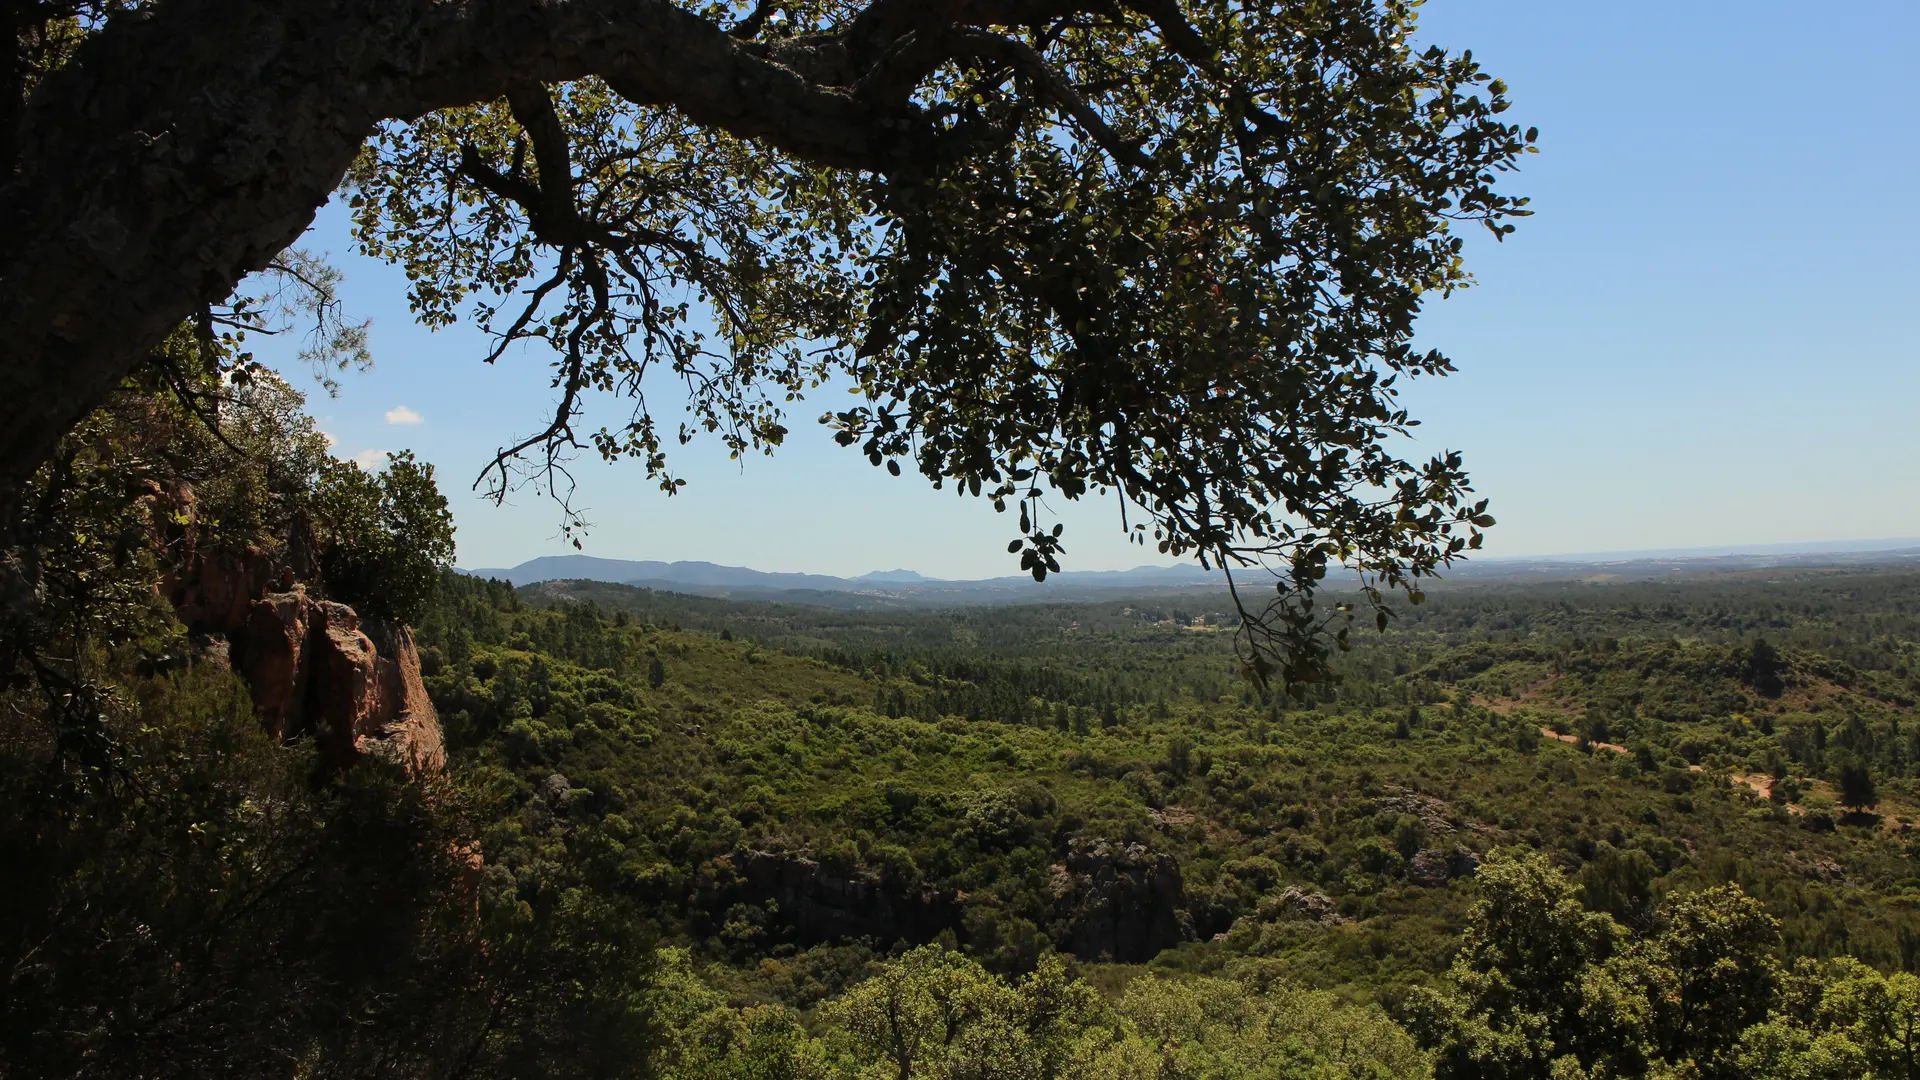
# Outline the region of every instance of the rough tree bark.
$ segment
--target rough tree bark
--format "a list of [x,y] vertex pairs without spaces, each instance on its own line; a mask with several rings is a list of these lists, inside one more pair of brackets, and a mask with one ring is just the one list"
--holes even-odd
[[[625,97],[677,107],[694,119],[825,165],[876,170],[912,158],[927,134],[908,106],[887,109],[842,88],[861,51],[855,34],[772,48],[730,37],[723,28],[656,0],[159,0],[90,37],[75,59],[38,85],[18,126],[15,167],[0,196],[0,325],[7,357],[0,364],[0,399],[11,403],[12,418],[0,431],[0,498],[8,501],[64,432],[98,403],[170,329],[203,305],[217,301],[303,233],[378,122],[500,97],[517,85],[601,75]],[[870,36],[916,5],[880,1],[853,28]]]

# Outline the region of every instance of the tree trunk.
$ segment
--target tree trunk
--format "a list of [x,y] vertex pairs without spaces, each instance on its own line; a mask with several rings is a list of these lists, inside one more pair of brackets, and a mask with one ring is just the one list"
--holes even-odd
[[300,236],[342,178],[366,138],[383,119],[411,119],[434,109],[498,98],[514,83],[563,81],[598,73],[630,99],[676,106],[693,120],[772,143],[818,164],[878,168],[906,153],[906,134],[841,91],[810,82],[791,66],[660,0],[157,0],[88,38],[76,58],[37,86],[18,128],[16,170],[0,194],[0,347],[0,399],[9,402],[13,417],[0,431],[0,503],[10,502],[62,434],[100,402],[174,326],[204,305],[218,301]]
[[380,35],[405,3],[291,4],[203,1],[158,4],[147,18],[122,18],[87,42],[78,58],[39,86],[20,127],[18,171],[0,198],[0,231],[12,238],[0,259],[0,326],[8,356],[0,369],[0,400],[11,401],[14,418],[0,433],[0,491],[15,492],[67,429],[96,405],[173,326],[204,304],[217,301],[301,234],[338,182],[377,118],[368,106],[370,41],[340,31],[354,25]]

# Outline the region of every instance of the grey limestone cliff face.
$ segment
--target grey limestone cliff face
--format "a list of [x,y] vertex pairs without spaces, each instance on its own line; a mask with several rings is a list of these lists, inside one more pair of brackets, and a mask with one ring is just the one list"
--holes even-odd
[[898,940],[925,941],[961,924],[959,900],[924,887],[897,889],[862,871],[840,872],[797,854],[747,850],[725,860],[734,877],[730,887],[739,897],[761,903],[771,900],[802,944],[870,937],[886,945]]
[[1452,880],[1472,877],[1477,871],[1479,859],[1475,853],[1462,846],[1455,845],[1449,848],[1427,848],[1420,851],[1410,861],[1406,870],[1406,878],[1410,883],[1429,888],[1445,887]]
[[1197,939],[1178,863],[1171,855],[1151,852],[1143,844],[1121,844],[1101,839],[1077,839],[1071,842],[1065,862],[1055,867],[1053,893],[1068,928],[1067,948],[1081,959],[1135,963],[1149,961],[1161,951]]
[[[743,901],[769,905],[801,944],[866,938],[887,945],[897,941],[926,942],[948,931],[966,940],[965,897],[920,886],[901,888],[863,870],[840,871],[798,854],[745,850],[720,861],[719,891],[707,899],[717,906]],[[1065,861],[1053,867],[1053,923],[1056,944],[1083,959],[1141,963],[1196,936],[1177,859],[1139,844],[1120,844],[1098,838],[1071,841]]]

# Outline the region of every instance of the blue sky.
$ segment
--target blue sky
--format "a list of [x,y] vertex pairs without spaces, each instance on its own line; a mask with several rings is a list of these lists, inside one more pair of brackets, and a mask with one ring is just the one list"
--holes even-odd
[[[1512,87],[1517,121],[1541,128],[1540,151],[1509,186],[1537,211],[1506,243],[1469,240],[1476,287],[1431,307],[1419,326],[1420,345],[1448,351],[1461,373],[1410,388],[1420,451],[1460,448],[1499,519],[1487,549],[1498,556],[1920,536],[1920,345],[1916,122],[1911,108],[1920,7],[1909,0],[1846,4],[1683,2],[1580,5],[1502,0],[1431,0],[1424,10],[1424,40],[1473,53]],[[681,450],[685,491],[668,500],[634,466],[579,463],[591,554],[614,558],[689,559],[842,575],[902,567],[951,578],[1016,572],[1004,549],[1015,525],[983,503],[873,469],[811,422],[832,399],[795,408],[794,433],[776,457],[733,463],[713,444]],[[465,489],[499,443],[534,426],[548,396],[545,364],[532,356],[483,367],[480,335],[460,328],[431,334],[410,322],[398,272],[352,254],[341,212],[329,207],[304,243],[344,268],[350,312],[373,320],[374,371],[346,376],[336,399],[314,391],[309,405],[344,455],[409,447],[436,465],[456,511],[462,566],[504,566],[565,550],[553,508],[530,494],[497,509]],[[1066,510],[1069,569],[1110,569],[1158,560],[1122,542],[1116,507],[1098,503]]]

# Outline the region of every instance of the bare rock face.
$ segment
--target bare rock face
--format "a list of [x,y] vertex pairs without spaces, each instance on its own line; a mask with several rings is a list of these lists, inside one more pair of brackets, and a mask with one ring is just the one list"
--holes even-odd
[[301,589],[252,600],[239,633],[228,639],[229,664],[247,680],[264,726],[278,738],[289,739],[304,732],[308,667],[305,662],[310,628],[308,601]]
[[883,943],[930,940],[942,930],[960,926],[958,903],[927,888],[895,890],[868,873],[839,873],[814,860],[791,854],[748,850],[723,860],[734,876],[732,898],[762,902],[771,900],[804,944],[869,936]]
[[[330,684],[324,699],[322,720],[340,743],[348,762],[370,754],[391,757],[418,774],[439,772],[446,766],[444,744],[436,713],[423,684],[418,651],[410,628],[376,619],[359,620],[351,608],[336,604],[330,606],[327,642],[340,644],[341,655],[355,660],[343,673],[343,684]],[[353,709],[328,715],[326,709],[340,710],[343,703],[352,703]],[[324,667],[331,672],[335,666],[330,653]],[[333,619],[352,629],[336,629]]]
[[1263,901],[1258,909],[1258,918],[1264,921],[1303,920],[1315,922],[1327,927],[1336,927],[1352,921],[1339,914],[1336,902],[1325,893],[1297,885],[1290,885],[1280,893]]
[[1455,846],[1451,849],[1427,848],[1419,851],[1408,864],[1406,871],[1407,880],[1413,884],[1429,888],[1444,887],[1452,879],[1472,877],[1476,872],[1479,864],[1478,856],[1466,847]]
[[312,676],[319,684],[311,696],[312,722],[322,749],[336,760],[349,760],[357,754],[362,733],[375,722],[374,718],[382,711],[380,657],[370,638],[359,630],[358,614],[344,604],[320,602],[312,604],[317,618],[310,634]]
[[[344,768],[367,756],[391,757],[420,776],[445,770],[445,751],[439,722],[422,680],[418,652],[410,629],[375,619],[362,619],[351,606],[310,596],[294,571],[260,549],[196,548],[197,501],[189,485],[179,483],[168,489],[152,483],[146,496],[155,540],[169,553],[171,568],[157,586],[193,637],[200,662],[224,662],[247,681],[264,728],[282,740],[312,734],[329,762]],[[310,562],[295,543],[292,562]]]
[[200,547],[198,543],[198,502],[190,484],[180,481],[167,488],[149,480],[146,494],[139,500],[147,505],[154,538],[170,555],[171,566],[158,586],[183,624],[198,633],[232,636],[247,628],[253,603],[271,588],[290,588],[293,578],[268,553],[255,548]]
[[269,555],[253,548],[237,552],[196,553],[184,574],[171,575],[163,585],[183,624],[210,632],[232,633],[244,627],[250,619],[254,601],[276,585],[283,586],[283,574],[275,568]]
[[1054,892],[1069,925],[1069,948],[1079,958],[1093,960],[1104,958],[1123,963],[1146,962],[1163,950],[1197,939],[1177,861],[1170,855],[1151,852],[1142,844],[1123,845],[1100,839],[1076,839],[1070,844],[1066,862],[1055,871]]
[[[386,688],[386,713],[378,729],[365,735],[375,740],[373,745],[393,754],[416,773],[445,771],[446,755],[442,728],[423,681],[419,654],[411,629],[403,625],[383,625],[379,628],[387,644],[381,654],[393,658],[382,674]],[[364,742],[360,746],[365,753],[368,747]]]
[[446,757],[439,724],[421,677],[418,652],[410,630],[375,619],[364,620],[348,605],[311,598],[298,584],[286,592],[271,592],[252,602],[244,635],[231,643],[236,667],[248,681],[266,727],[283,739],[312,733],[329,761],[344,768],[370,754],[394,758],[418,774],[442,771]]

